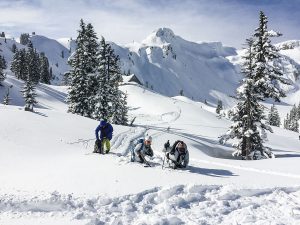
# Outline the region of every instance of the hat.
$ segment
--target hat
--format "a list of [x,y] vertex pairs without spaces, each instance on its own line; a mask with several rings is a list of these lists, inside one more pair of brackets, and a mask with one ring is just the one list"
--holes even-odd
[[146,137],[145,135],[145,141],[149,141],[152,142],[152,137],[147,135]]

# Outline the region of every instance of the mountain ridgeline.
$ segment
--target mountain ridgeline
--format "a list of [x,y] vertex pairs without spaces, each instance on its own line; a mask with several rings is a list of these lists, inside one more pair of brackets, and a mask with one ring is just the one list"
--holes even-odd
[[[140,43],[134,42],[123,46],[110,42],[111,45],[115,52],[120,58],[120,67],[124,74],[135,74],[144,86],[164,95],[171,96],[183,95],[197,101],[207,102],[215,105],[219,99],[222,99],[224,106],[231,106],[234,100],[231,96],[235,95],[235,91],[242,77],[240,73],[240,65],[242,61],[243,50],[236,50],[235,48],[223,46],[221,42],[202,42],[197,43],[186,40],[174,34],[173,31],[167,28],[159,28],[153,32]],[[49,60],[50,67],[52,67],[54,79],[50,83],[57,85],[63,84],[64,73],[69,71],[68,58],[71,57],[75,49],[75,41],[71,39],[63,39],[55,40],[39,35],[32,35],[29,37],[38,52],[44,52]],[[290,103],[298,103],[296,100],[300,92],[300,83],[298,78],[300,73],[300,52],[299,41],[287,41],[276,45],[283,56],[281,63],[284,71],[284,76],[290,80],[293,85],[285,88],[292,97],[285,100]],[[9,69],[13,55],[11,50],[14,43],[18,48],[27,48],[12,39],[8,39],[0,38],[0,44],[1,53],[6,60]]]

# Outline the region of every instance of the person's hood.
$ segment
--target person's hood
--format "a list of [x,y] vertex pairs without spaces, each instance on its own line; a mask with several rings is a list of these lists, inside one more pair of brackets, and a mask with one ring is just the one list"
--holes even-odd
[[103,120],[100,122],[100,127],[105,127],[103,126],[107,125],[107,122]]

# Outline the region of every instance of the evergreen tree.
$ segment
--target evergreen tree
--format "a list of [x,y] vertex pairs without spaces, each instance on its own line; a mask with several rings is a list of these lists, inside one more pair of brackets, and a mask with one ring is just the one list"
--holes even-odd
[[118,95],[118,101],[117,101],[114,103],[115,109],[112,120],[113,123],[116,124],[123,125],[127,125],[128,123],[128,114],[127,99],[127,95],[123,93],[123,92],[119,90]]
[[85,41],[85,51],[86,57],[85,61],[86,65],[86,71],[88,75],[87,78],[88,92],[89,117],[93,117],[93,114],[95,106],[95,96],[99,87],[99,84],[97,80],[97,75],[96,75],[98,63],[98,50],[99,48],[98,39],[91,23],[86,24]]
[[234,123],[228,133],[221,138],[220,141],[224,142],[229,139],[237,138],[239,141],[236,147],[238,149],[237,153],[242,155],[245,159],[256,159],[273,157],[273,155],[269,148],[266,148],[263,144],[264,140],[266,137],[266,130],[272,132],[270,127],[263,123],[264,118],[262,106],[259,105],[259,101],[263,101],[266,98],[272,98],[276,101],[280,101],[280,98],[286,95],[280,87],[280,84],[290,84],[287,80],[282,77],[282,72],[277,63],[280,57],[276,48],[271,44],[270,37],[280,36],[280,34],[275,32],[271,32],[267,30],[267,25],[268,21],[263,12],[260,12],[259,28],[255,29],[254,39],[247,41],[248,47],[248,51],[245,59],[245,63],[242,68],[242,71],[246,77],[243,81],[242,85],[239,89],[238,97],[240,100],[233,115],[233,119]]
[[3,69],[7,69],[7,64],[5,59],[3,55],[2,57],[0,54],[0,67]]
[[223,109],[222,102],[221,100],[218,100],[216,111],[217,114],[220,114],[221,110]]
[[29,42],[29,37],[30,37],[28,33],[22,33],[20,36],[20,44],[25,45],[27,45]]
[[288,113],[285,120],[284,121],[284,127],[285,129],[297,132],[299,132],[299,126],[298,119],[299,121],[297,107],[294,105],[290,112],[291,113]]
[[277,109],[274,104],[271,107],[268,117],[268,124],[272,126],[276,126],[279,127],[281,123],[280,121],[280,117]]
[[40,78],[40,62],[39,55],[33,47],[33,45],[31,41],[29,41],[28,44],[28,50],[26,56],[27,69],[27,73],[33,83],[36,84],[39,82]]
[[123,101],[127,98],[122,97],[123,94],[119,91],[119,86],[122,81],[122,76],[119,64],[119,56],[115,55],[114,51],[111,46],[107,43],[102,36],[100,43],[100,48],[98,53],[99,57],[99,63],[97,77],[98,84],[98,88],[95,99],[95,103],[94,118],[98,119],[103,118],[112,118],[113,121],[117,121],[117,123],[124,123],[119,121],[123,120],[116,117],[120,117],[120,109],[121,105],[128,104]]
[[15,43],[13,43],[12,46],[11,50],[14,54],[16,52],[17,48]]
[[263,123],[264,118],[263,107],[258,103],[262,98],[260,93],[255,92],[256,89],[255,76],[256,65],[254,61],[254,52],[253,39],[248,39],[247,42],[248,47],[247,52],[244,58],[245,62],[242,66],[242,72],[245,76],[240,87],[237,89],[237,97],[239,101],[236,107],[232,111],[232,117],[233,123],[227,133],[221,137],[220,142],[223,143],[230,139],[235,139],[239,142],[233,146],[237,149],[235,155],[239,156],[241,155],[243,159],[259,159],[272,157],[272,153],[263,145],[264,140],[266,136],[265,130],[272,131],[270,127]]
[[6,76],[4,73],[2,68],[0,66],[0,86],[2,86],[2,82],[5,80]]
[[11,70],[19,80],[20,78],[20,76],[18,72],[19,70],[19,63],[20,53],[16,48],[16,51],[13,56],[13,59],[11,63],[11,68],[10,68]]
[[32,113],[34,105],[37,104],[36,97],[34,82],[31,81],[30,76],[28,76],[24,84],[23,90],[22,91],[25,102],[25,111],[31,111]]
[[113,113],[112,114],[112,110],[110,110],[111,106],[110,86],[109,79],[109,62],[108,57],[109,53],[109,44],[106,43],[104,37],[102,37],[100,43],[99,51],[97,55],[98,55],[99,64],[97,69],[98,71],[96,79],[97,79],[98,87],[94,100],[95,101],[93,113],[93,117],[98,120],[101,119],[107,119],[111,117]]
[[9,105],[9,104],[11,100],[10,96],[9,95],[9,86],[7,90],[7,91],[4,97],[3,102],[4,105]]
[[290,126],[290,117],[288,113],[287,112],[286,118],[284,120],[284,129],[285,129],[289,130]]
[[49,72],[49,76],[52,80],[53,78],[53,76],[52,67],[50,67]]
[[13,59],[11,65],[11,70],[15,75],[18,79],[20,79],[25,80],[27,76],[27,67],[26,54],[26,50],[24,49],[19,49],[21,50],[16,50],[15,55],[14,53]]
[[40,82],[47,84],[50,84],[51,79],[49,69],[49,64],[48,59],[43,52],[42,54],[41,52],[40,57]]
[[70,84],[67,100],[68,104],[68,111],[72,113],[81,115],[87,117],[91,117],[92,112],[90,111],[91,106],[89,101],[91,96],[91,91],[89,88],[89,72],[92,72],[93,70],[91,65],[87,63],[89,56],[87,52],[86,33],[86,26],[82,19],[80,21],[80,28],[78,31],[78,35],[76,41],[76,48],[75,52],[73,56],[69,61],[71,68],[69,72]]
[[281,97],[285,97],[284,91],[280,88],[279,84],[290,84],[287,80],[282,77],[283,74],[280,67],[278,66],[277,62],[280,56],[276,47],[271,44],[270,37],[277,37],[282,35],[273,31],[272,32],[267,30],[267,26],[268,20],[264,13],[260,11],[259,26],[255,31],[255,35],[254,33],[255,40],[253,45],[254,49],[254,53],[255,63],[257,67],[254,72],[255,76],[256,87],[254,91],[260,94],[265,98],[273,98],[274,100],[279,102]]

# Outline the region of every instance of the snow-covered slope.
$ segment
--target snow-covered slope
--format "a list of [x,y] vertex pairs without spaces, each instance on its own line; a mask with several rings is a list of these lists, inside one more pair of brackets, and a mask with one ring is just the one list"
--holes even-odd
[[[58,86],[42,84],[38,84],[36,88],[37,98],[38,103],[37,107],[40,107],[46,109],[55,109],[61,111],[67,111],[66,101],[67,91],[67,86]],[[18,106],[24,106],[24,100],[20,91],[24,87],[24,82],[15,78],[9,71],[5,71],[7,72],[7,77],[0,87],[0,103],[2,103],[4,97],[9,88],[9,95],[11,99],[10,104]]]
[[[152,33],[141,43],[133,43],[123,47],[113,44],[114,48],[120,57],[123,71],[133,73],[147,86],[160,93],[169,96],[174,96],[178,95],[182,89],[184,95],[190,98],[200,101],[208,100],[215,104],[219,98],[231,100],[227,96],[233,94],[240,77],[236,72],[234,66],[224,57],[235,54],[234,48],[223,47],[221,43],[196,43],[187,41],[176,35],[169,28],[160,28]],[[225,100],[224,105],[228,104]]]
[[[269,138],[268,145],[274,148],[277,158],[272,160],[252,161],[238,161],[231,157],[232,148],[218,144],[218,136],[225,132],[230,122],[223,118],[219,119],[210,107],[182,96],[170,98],[136,85],[123,85],[122,90],[127,91],[131,118],[136,117],[135,127],[114,126],[114,135],[112,141],[112,154],[106,155],[91,154],[94,142],[94,130],[99,122],[90,119],[66,113],[59,96],[54,94],[55,89],[50,86],[40,92],[39,102],[52,110],[37,108],[35,113],[26,112],[19,106],[0,106],[0,219],[0,224],[102,224],[236,224],[236,221],[243,224],[281,223],[288,224],[296,224],[300,222],[299,207],[300,187],[300,173],[297,166],[300,162],[299,142],[297,133],[287,131],[277,128]],[[177,171],[161,168],[163,156],[162,147],[167,140],[173,142],[178,139],[182,139],[187,143],[190,153],[190,166],[185,170]],[[131,163],[129,154],[133,141],[146,133],[153,136],[154,157],[150,160],[153,167],[145,168],[137,163]],[[51,96],[47,95],[50,88]]]

